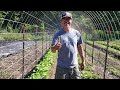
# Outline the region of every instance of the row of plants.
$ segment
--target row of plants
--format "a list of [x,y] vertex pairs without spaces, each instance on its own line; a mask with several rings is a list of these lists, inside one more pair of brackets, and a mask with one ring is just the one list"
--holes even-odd
[[[111,74],[117,76],[120,74],[120,70],[118,65],[119,63],[119,61],[118,60],[114,58],[109,55],[107,56],[109,57],[107,57],[109,61],[107,63],[107,69],[110,73]],[[100,63],[103,67],[105,64],[105,63],[103,59],[101,58],[98,59],[98,57],[97,53],[94,53],[94,61],[95,59],[94,63],[95,61],[99,62],[99,65]],[[90,46],[88,47],[87,47],[86,51],[87,55],[91,57],[92,54],[89,53],[93,53],[89,50],[91,48],[89,47],[93,48]],[[101,51],[98,52],[104,57],[105,55],[106,54]],[[114,63],[113,65],[111,61],[114,61]],[[97,52],[96,50],[95,52]],[[92,65],[92,64],[91,63],[91,65]],[[88,64],[88,66],[89,66],[89,65]]]
[[[108,50],[109,53],[113,53],[117,55],[120,55],[120,54],[119,50],[109,47]],[[103,45],[95,42],[94,45],[94,47],[101,48],[105,50],[106,50],[106,45]],[[93,41],[86,41],[86,43],[92,46],[93,45]]]
[[98,37],[102,40],[104,40],[108,39],[113,40],[113,39],[116,40],[114,39],[119,39],[120,35],[120,31],[119,30],[117,31],[109,31],[101,30],[97,30]]
[[92,66],[88,65],[87,65],[85,69],[83,69],[85,70],[81,72],[81,78],[84,79],[101,79],[99,76],[92,71]]
[[[116,40],[114,41],[110,41],[109,43],[109,47],[113,48],[117,50],[120,50],[120,40]],[[96,41],[97,43],[107,46],[107,42],[105,41]]]
[[[3,33],[5,34],[1,33],[0,34],[0,40],[23,40],[23,34],[21,33]],[[32,35],[28,33],[24,35],[24,40],[31,40],[32,39]]]
[[[38,34],[32,33],[25,33],[24,36],[24,40],[48,40],[52,38],[53,37],[45,33]],[[0,40],[23,40],[23,33],[0,33]]]
[[51,52],[50,49],[43,58],[42,61],[40,59],[40,63],[36,65],[36,66],[31,75],[30,76],[29,75],[27,79],[49,79],[50,77],[50,72],[51,68],[54,63],[54,61],[56,58],[56,54]]

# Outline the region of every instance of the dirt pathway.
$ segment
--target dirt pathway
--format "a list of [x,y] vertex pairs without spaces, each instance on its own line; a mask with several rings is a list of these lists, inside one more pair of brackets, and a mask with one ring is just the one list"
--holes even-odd
[[50,79],[55,79],[55,74],[56,70],[57,60],[54,60],[54,63],[51,68],[50,75]]

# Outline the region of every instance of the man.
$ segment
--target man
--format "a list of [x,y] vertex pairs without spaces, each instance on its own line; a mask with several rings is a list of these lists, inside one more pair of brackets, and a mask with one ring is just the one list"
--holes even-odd
[[81,70],[85,69],[84,68],[84,52],[82,46],[83,40],[82,42],[81,35],[78,30],[76,30],[71,27],[72,21],[73,17],[72,19],[72,14],[68,12],[63,12],[61,18],[61,27],[63,27],[59,31],[55,33],[52,41],[51,51],[54,53],[57,51],[58,51],[58,54],[57,65],[55,79],[80,79],[80,74],[78,62],[77,55],[78,51],[79,53],[82,61],[80,65]]

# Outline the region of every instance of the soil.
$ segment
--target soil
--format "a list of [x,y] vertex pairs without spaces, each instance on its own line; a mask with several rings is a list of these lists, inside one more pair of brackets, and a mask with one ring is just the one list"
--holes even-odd
[[57,60],[54,60],[54,63],[51,68],[50,73],[50,78],[48,79],[55,79],[55,75],[56,69]]

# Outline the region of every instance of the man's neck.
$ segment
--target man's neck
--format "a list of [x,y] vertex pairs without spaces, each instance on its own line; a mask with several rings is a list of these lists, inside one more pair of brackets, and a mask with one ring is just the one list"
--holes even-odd
[[71,31],[71,27],[67,28],[64,28],[65,33],[66,32],[70,32]]

